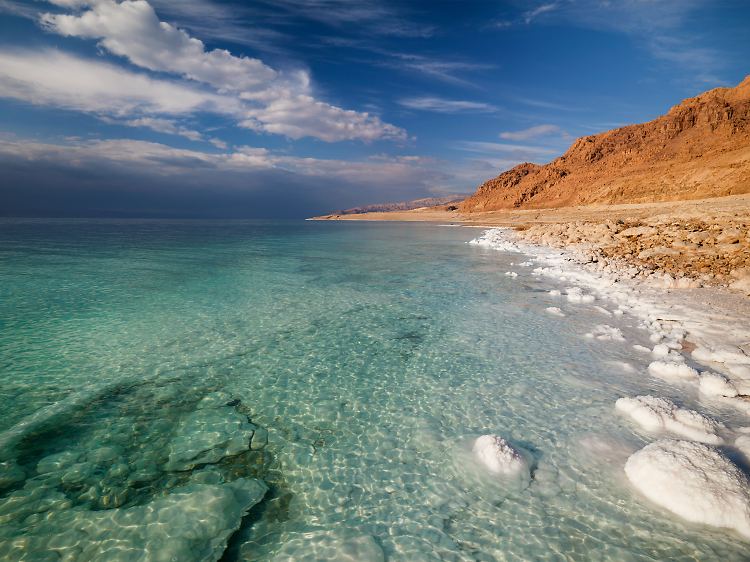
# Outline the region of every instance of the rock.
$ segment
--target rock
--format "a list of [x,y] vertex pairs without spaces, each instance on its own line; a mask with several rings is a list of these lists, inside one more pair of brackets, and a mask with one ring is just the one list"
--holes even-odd
[[[558,208],[580,205],[636,203],[697,199],[747,193],[750,189],[746,153],[750,137],[750,76],[735,88],[716,88],[676,105],[666,114],[648,123],[627,126],[576,140],[564,155],[545,165],[521,164],[482,184],[475,193],[460,205],[460,212],[491,211],[516,208],[525,209]],[[727,234],[728,241],[735,236]]]
[[639,227],[634,227],[626,229],[620,232],[618,236],[630,237],[643,236],[643,237],[652,236],[658,233],[657,229],[653,227],[643,226]]
[[[26,525],[23,541],[11,538],[0,537],[0,552],[7,552],[13,547],[13,558],[19,560],[43,560],[46,553],[53,553],[57,560],[136,560],[143,562],[179,561],[184,562],[217,562],[226,548],[228,539],[240,526],[243,516],[262,499],[268,487],[261,481],[249,479],[240,479],[228,484],[218,485],[189,484],[173,490],[169,495],[142,506],[94,511],[67,509],[63,511],[49,509],[44,518]],[[104,507],[118,506],[118,501],[107,495],[101,502]],[[49,495],[49,501],[55,501],[59,493]],[[26,500],[36,500],[32,495]]]
[[649,259],[656,256],[680,256],[680,251],[672,248],[668,248],[662,245],[660,245],[655,247],[648,250],[645,250],[638,254],[638,258],[644,260]]
[[741,268],[735,269],[730,273],[730,276],[738,279],[742,279],[750,277],[750,267],[745,267]]
[[299,532],[291,533],[290,537],[272,560],[272,562],[293,562],[301,560],[336,562],[384,562],[385,556],[382,550],[373,537],[353,529],[341,528],[327,530],[319,529],[308,532]]
[[9,460],[4,462],[0,462],[0,489],[4,488],[14,483],[21,481],[25,479],[25,472],[18,466],[16,462],[12,460]]
[[735,228],[730,228],[722,231],[722,232],[717,238],[717,244],[734,244],[740,241],[742,235],[741,231]]
[[214,463],[224,457],[233,456],[250,448],[250,443],[255,428],[248,422],[247,417],[239,413],[233,407],[225,406],[226,396],[210,396],[203,400],[199,409],[182,417],[169,445],[169,460],[164,467],[168,470],[186,471],[199,464]]
[[736,290],[741,291],[750,297],[750,277],[745,277],[728,285],[730,288]]

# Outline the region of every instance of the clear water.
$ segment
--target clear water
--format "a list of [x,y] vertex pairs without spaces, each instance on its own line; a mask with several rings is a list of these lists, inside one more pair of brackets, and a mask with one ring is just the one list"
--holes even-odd
[[[4,221],[0,224],[0,556],[8,560],[157,560],[173,527],[164,527],[160,540],[130,551],[102,545],[123,513],[145,507],[155,513],[172,491],[189,483],[218,487],[245,478],[261,479],[269,488],[263,500],[250,510],[224,550],[164,559],[281,560],[495,561],[508,560],[748,560],[746,545],[730,534],[681,522],[642,502],[629,488],[620,468],[627,454],[655,438],[642,434],[613,408],[617,397],[653,392],[694,408],[694,400],[644,373],[647,362],[631,345],[648,343],[648,334],[630,317],[607,317],[606,323],[622,330],[627,342],[601,342],[583,336],[604,320],[593,304],[568,305],[565,319],[544,312],[561,301],[548,295],[553,283],[513,264],[525,258],[465,244],[481,231],[424,224],[164,221]],[[531,472],[526,481],[506,483],[483,474],[467,460],[472,439],[487,433],[499,434],[529,453]],[[232,431],[231,420],[246,419],[254,438],[187,467],[169,458],[205,425],[208,413]],[[109,516],[98,536],[80,526]],[[218,409],[201,409],[207,400],[220,401]],[[215,425],[202,436],[220,440]]]

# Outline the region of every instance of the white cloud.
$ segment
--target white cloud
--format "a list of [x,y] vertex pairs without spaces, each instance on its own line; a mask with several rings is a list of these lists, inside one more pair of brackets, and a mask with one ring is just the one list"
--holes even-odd
[[454,114],[459,113],[489,113],[498,111],[498,108],[490,104],[477,102],[453,100],[431,97],[423,97],[419,98],[409,98],[401,100],[398,103],[403,106],[415,109],[440,113]]
[[358,139],[366,141],[381,139],[390,139],[407,140],[406,133],[403,129],[384,123],[374,116],[349,110],[345,110],[318,101],[307,95],[294,95],[286,89],[274,94],[265,107],[247,111],[248,118],[239,125],[253,130],[284,135],[293,139],[298,139],[304,136],[312,136],[330,142]]
[[158,132],[175,135],[185,136],[191,140],[198,141],[203,140],[201,135],[198,131],[190,130],[182,126],[176,125],[175,121],[166,119],[156,118],[140,118],[138,119],[130,120],[119,122],[113,120],[107,119],[108,122],[121,124],[133,127],[146,127]]
[[487,154],[497,153],[526,152],[543,155],[561,155],[560,150],[528,145],[513,145],[501,143],[462,141],[455,146],[456,149],[461,150]]
[[228,147],[227,143],[217,138],[212,138],[208,141],[215,146],[220,149],[227,149]]
[[113,0],[94,0],[84,3],[91,8],[80,15],[54,14],[43,14],[40,21],[45,28],[62,35],[101,40],[101,46],[114,54],[125,57],[136,65],[150,70],[178,74],[186,78],[206,83],[218,89],[249,91],[263,90],[278,81],[283,81],[281,75],[257,59],[232,56],[228,51],[217,49],[207,52],[204,45],[200,40],[190,37],[187,32],[160,21],[152,7],[146,1],[126,0],[118,4]]
[[111,116],[126,116],[136,114],[181,114],[203,111],[237,115],[241,109],[240,103],[235,99],[206,92],[186,84],[154,79],[142,74],[130,72],[106,63],[83,59],[54,50],[36,52],[14,52],[0,51],[0,96],[19,99],[40,105],[51,105],[66,109]]
[[[380,139],[407,140],[406,131],[368,114],[339,108],[315,99],[310,92],[310,80],[307,72],[299,70],[282,75],[257,59],[234,56],[224,50],[206,51],[204,44],[184,31],[159,20],[152,7],[144,0],[116,2],[112,0],[50,0],[61,7],[81,10],[73,14],[44,14],[40,21],[47,30],[63,35],[100,40],[99,46],[114,54],[125,57],[135,65],[149,70],[180,75],[185,81],[170,81],[132,72],[100,61],[91,61],[56,51],[28,52],[0,52],[0,96],[122,119],[130,118],[128,123],[199,140],[202,134],[176,125],[168,126],[166,116],[207,112],[232,116],[241,127],[297,139],[308,136],[331,142],[346,140],[361,140],[367,142]],[[216,91],[210,92],[195,82],[211,86]]]
[[525,13],[524,17],[527,24],[531,22],[532,19],[541,14],[556,9],[558,6],[558,4],[554,3],[552,4],[548,4],[542,5],[531,11]]
[[191,174],[198,169],[213,170],[217,172],[246,172],[270,170],[282,170],[306,176],[336,178],[359,185],[368,185],[373,188],[385,188],[394,184],[410,184],[428,186],[432,181],[442,178],[441,174],[402,162],[354,162],[338,160],[326,160],[275,155],[265,148],[238,147],[235,152],[220,154],[208,154],[196,151],[173,148],[162,144],[130,140],[96,140],[64,146],[30,142],[12,142],[0,140],[0,156],[11,157],[16,161],[28,161],[84,170],[136,171],[157,176],[178,176],[182,174]]
[[567,134],[557,126],[553,125],[539,125],[541,126],[532,127],[523,131],[499,133],[499,137],[505,139],[517,141],[523,141],[542,136],[558,133],[562,135]]

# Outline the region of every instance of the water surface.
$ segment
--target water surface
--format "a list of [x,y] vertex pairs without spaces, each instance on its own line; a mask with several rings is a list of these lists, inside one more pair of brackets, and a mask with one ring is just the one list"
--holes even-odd
[[[518,264],[527,258],[466,244],[481,231],[435,225],[355,222],[5,220],[0,223],[0,421],[3,447],[0,469],[0,554],[9,560],[151,560],[168,551],[176,523],[130,541],[131,550],[102,545],[128,509],[162,509],[172,490],[221,490],[242,479],[260,479],[270,488],[224,547],[192,546],[174,558],[189,560],[452,560],[747,560],[746,547],[730,534],[678,522],[632,494],[622,473],[623,456],[652,441],[613,409],[616,398],[654,392],[692,408],[691,398],[644,372],[649,361],[631,347],[649,340],[633,317],[604,317],[590,304],[564,304],[548,292],[557,287]],[[498,434],[529,454],[530,473],[518,482],[498,482],[468,461],[472,441],[486,432]],[[215,440],[195,465],[176,459],[196,434]],[[584,336],[601,323],[620,328],[627,341],[602,342]],[[218,502],[227,535],[237,511]],[[563,307],[566,317],[550,316],[549,306]],[[235,445],[216,444],[231,435]],[[91,533],[92,520],[105,532]]]

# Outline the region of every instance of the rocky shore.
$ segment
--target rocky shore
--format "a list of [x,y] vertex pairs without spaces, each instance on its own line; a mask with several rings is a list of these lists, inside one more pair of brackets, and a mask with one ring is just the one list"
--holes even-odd
[[724,285],[750,295],[750,222],[744,218],[737,219],[705,217],[682,218],[667,216],[648,219],[605,220],[601,222],[586,222],[580,221],[517,227],[519,236],[527,241],[559,247],[575,244],[587,251],[591,261],[619,267],[630,266],[634,275],[643,278],[658,274],[663,278],[668,276],[675,280],[675,287],[695,288],[703,284]]

